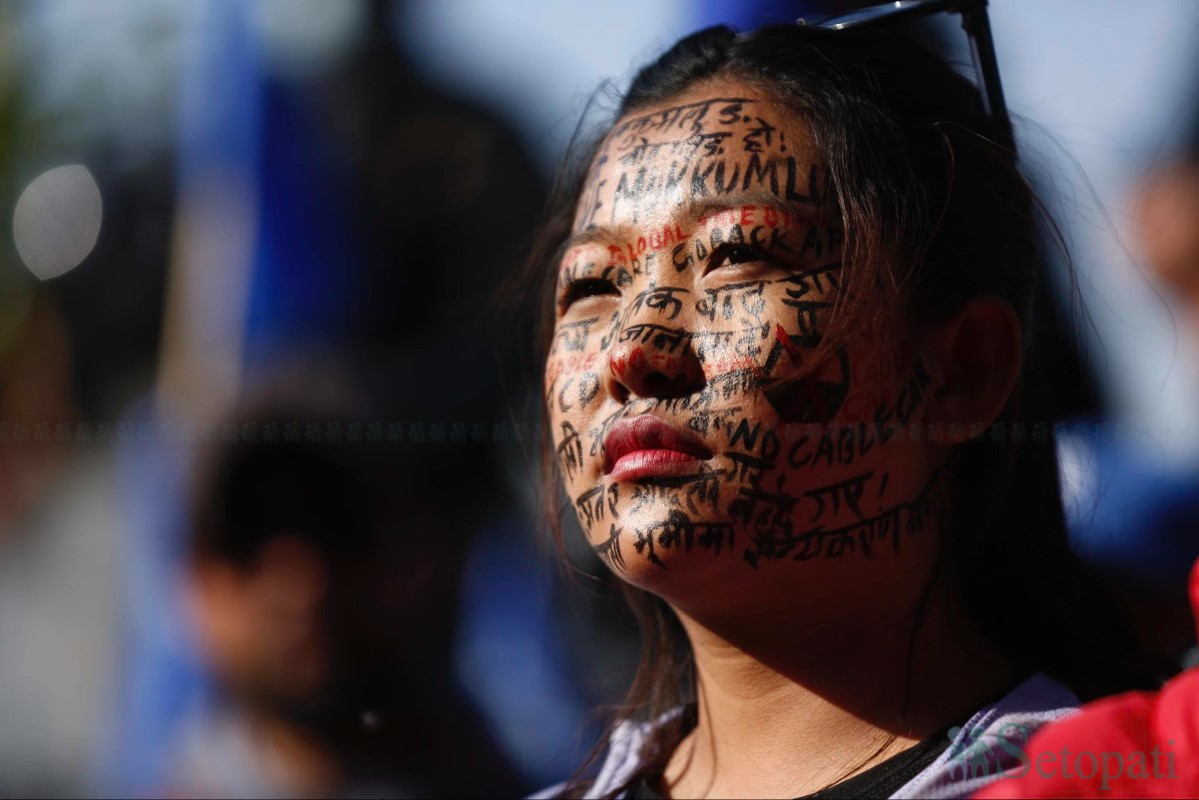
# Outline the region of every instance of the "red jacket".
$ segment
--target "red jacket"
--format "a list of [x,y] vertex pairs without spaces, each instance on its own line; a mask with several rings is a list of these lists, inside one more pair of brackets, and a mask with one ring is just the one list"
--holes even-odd
[[[1025,766],[1020,777],[1000,780],[977,794],[979,799],[1065,797],[1199,797],[1199,668],[1194,668],[1168,682],[1159,692],[1136,692],[1105,698],[1085,706],[1079,713],[1039,731],[1028,744]],[[1190,600],[1199,621],[1199,562],[1190,573]]]

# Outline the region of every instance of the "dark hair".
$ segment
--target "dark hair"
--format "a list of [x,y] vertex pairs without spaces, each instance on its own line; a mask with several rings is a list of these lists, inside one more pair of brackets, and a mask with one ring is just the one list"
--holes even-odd
[[[371,547],[380,535],[384,524],[383,487],[371,482],[379,471],[371,448],[298,436],[301,423],[322,433],[359,417],[361,401],[342,381],[329,361],[313,355],[310,363],[321,363],[326,370],[318,380],[301,374],[282,356],[283,365],[256,383],[222,421],[223,434],[199,449],[190,495],[190,554],[195,559],[219,561],[242,568],[251,567],[267,544],[282,534],[303,541],[323,558]],[[272,427],[259,431],[264,422]],[[297,430],[284,432],[288,424]]]
[[[994,142],[974,85],[919,46],[897,35],[775,26],[740,35],[720,26],[686,37],[636,76],[618,109],[617,118],[667,100],[705,80],[728,77],[759,87],[803,117],[827,166],[846,235],[844,262],[857,266],[845,281],[873,281],[891,291],[917,321],[949,316],[975,295],[998,295],[1013,307],[1023,329],[1026,355],[1019,380],[999,421],[957,450],[949,531],[939,570],[957,589],[979,630],[1019,673],[1046,672],[1085,698],[1153,684],[1162,677],[1104,589],[1068,549],[1055,453],[1052,383],[1040,360],[1054,345],[1043,326],[1054,300],[1042,290],[1047,263],[1041,246],[1057,231],[1017,166],[1015,154]],[[642,714],[651,721],[691,700],[690,653],[665,603],[644,591],[623,586],[644,633],[642,661],[621,718]],[[550,260],[570,231],[576,201],[599,140],[561,174],[544,229],[529,263],[547,285],[543,308],[546,321],[553,321]],[[642,752],[642,769],[630,780],[660,774],[687,725],[676,715],[674,723],[656,727]],[[550,497],[559,497],[555,459],[546,457]]]
[[[390,416],[414,418],[429,414],[423,398],[413,398],[404,372],[425,368],[425,359],[352,357],[335,350],[304,349],[275,355],[275,364],[263,367],[218,427],[222,433],[199,448],[191,489],[189,546],[192,555],[244,567],[252,564],[266,544],[282,534],[305,542],[323,558],[366,553],[400,539],[415,549],[430,525],[457,532],[438,548],[460,555],[466,551],[472,523],[490,513],[499,494],[486,473],[485,444],[456,436],[433,447],[415,446],[389,431],[385,439],[382,420]],[[465,483],[476,487],[471,504],[462,504],[452,488]]]

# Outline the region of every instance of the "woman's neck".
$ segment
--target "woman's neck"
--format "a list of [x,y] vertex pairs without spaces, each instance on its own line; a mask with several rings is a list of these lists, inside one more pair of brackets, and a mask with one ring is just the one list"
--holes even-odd
[[1011,684],[1013,678],[1004,660],[952,613],[961,604],[935,594],[919,607],[856,626],[839,625],[819,633],[797,630],[794,625],[758,626],[752,635],[719,633],[680,613],[695,655],[698,708],[697,725],[676,750],[665,772],[665,785],[673,797],[743,796],[796,798],[857,774],[904,750],[938,730],[960,722],[987,699]]

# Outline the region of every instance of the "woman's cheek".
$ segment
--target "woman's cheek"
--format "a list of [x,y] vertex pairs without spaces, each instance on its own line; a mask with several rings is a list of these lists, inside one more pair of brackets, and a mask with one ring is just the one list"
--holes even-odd
[[872,421],[878,408],[886,403],[887,399],[892,395],[895,376],[887,363],[891,360],[874,351],[855,352],[849,356],[850,372],[850,388],[838,421],[849,424]]
[[597,354],[588,354],[586,358],[579,359],[579,364],[569,371],[562,374],[548,389],[546,401],[550,406],[552,416],[569,417],[586,413],[595,403],[601,393],[601,381]]
[[905,392],[905,385],[919,379],[923,372],[916,355],[906,343],[902,331],[896,329],[887,336],[865,331],[852,338],[847,345],[850,354],[851,389],[841,416],[841,421],[849,424],[864,423],[880,424],[884,421],[892,421],[897,413],[907,423],[915,410],[906,394],[920,394],[919,390]]
[[600,457],[595,434],[599,420],[598,413],[603,403],[603,354],[593,341],[585,350],[562,353],[551,356],[547,361],[544,402],[549,413],[551,438],[557,463],[568,490],[573,496],[581,486],[589,485],[600,473],[598,461]]

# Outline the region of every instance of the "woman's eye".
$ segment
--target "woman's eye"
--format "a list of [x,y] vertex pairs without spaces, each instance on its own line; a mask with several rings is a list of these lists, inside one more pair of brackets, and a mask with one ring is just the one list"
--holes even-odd
[[709,264],[708,271],[714,270],[726,265],[731,266],[742,264],[758,262],[764,262],[769,260],[765,255],[752,245],[738,244],[724,244],[714,250]]
[[619,291],[611,281],[597,278],[583,279],[573,281],[564,288],[559,305],[563,311],[576,302],[591,297],[607,295],[619,295]]

